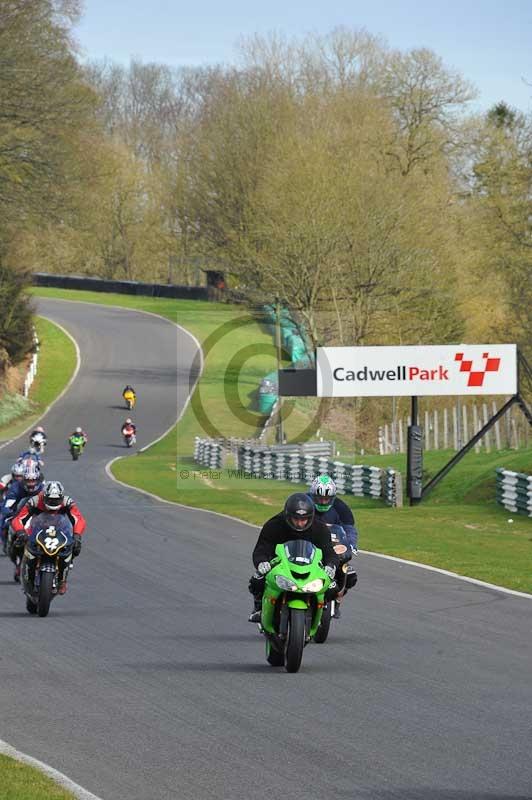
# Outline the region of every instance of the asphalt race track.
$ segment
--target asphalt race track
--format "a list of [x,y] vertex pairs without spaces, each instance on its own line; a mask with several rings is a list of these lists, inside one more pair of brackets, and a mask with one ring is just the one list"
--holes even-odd
[[[161,435],[176,419],[176,383],[180,408],[187,394],[194,347],[192,340],[166,321],[132,311],[50,300],[39,301],[40,312],[62,324],[80,344],[82,364],[75,382],[44,420],[50,443],[45,454],[46,477],[62,479],[88,518],[88,530],[65,597],[54,600],[48,619],[30,617],[8,560],[0,558],[0,739],[49,764],[104,800],[322,800],[531,800],[532,789],[532,601],[463,582],[444,575],[366,555],[359,557],[360,586],[346,598],[341,621],[333,622],[328,643],[306,647],[301,672],[292,676],[265,663],[263,641],[247,620],[251,603],[246,589],[255,530],[215,515],[170,506],[109,481],[103,469],[108,460],[126,453],[118,430],[127,413],[121,406],[121,390],[128,381],[136,387],[140,399],[133,415],[139,427],[139,448]],[[78,423],[89,432],[89,444],[79,463],[71,461],[65,438]],[[0,450],[6,472],[24,441]]]

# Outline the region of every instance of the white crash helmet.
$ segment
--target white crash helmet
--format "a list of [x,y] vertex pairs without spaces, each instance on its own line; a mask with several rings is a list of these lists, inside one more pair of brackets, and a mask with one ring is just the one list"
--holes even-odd
[[318,511],[323,512],[328,511],[333,504],[337,491],[335,482],[329,475],[325,474],[315,477],[310,486],[309,493]]

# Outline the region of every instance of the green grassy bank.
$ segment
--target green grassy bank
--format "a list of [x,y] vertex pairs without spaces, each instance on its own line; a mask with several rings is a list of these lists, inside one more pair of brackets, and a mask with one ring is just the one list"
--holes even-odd
[[74,800],[76,796],[62,788],[51,779],[35,768],[6,756],[0,754],[0,797],[4,800]]
[[[57,397],[69,382],[76,366],[76,351],[73,341],[56,325],[41,317],[36,317],[35,324],[39,341],[38,367],[35,379],[31,387],[28,401],[19,398],[17,406],[13,408],[11,398],[7,398],[0,402],[0,439],[5,440],[16,437],[40,418],[46,409]],[[10,413],[12,408],[18,412],[16,416]]]

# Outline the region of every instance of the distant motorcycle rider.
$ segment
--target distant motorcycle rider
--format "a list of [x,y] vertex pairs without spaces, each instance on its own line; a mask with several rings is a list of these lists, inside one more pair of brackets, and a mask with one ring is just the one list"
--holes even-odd
[[22,461],[27,459],[35,461],[40,467],[42,469],[44,462],[39,453],[35,447],[30,447],[30,448],[20,453],[18,460],[22,460]]
[[43,476],[39,465],[34,459],[26,459],[22,462],[24,469],[22,480],[11,484],[5,496],[0,515],[0,527],[9,555],[15,566],[14,580],[18,581],[20,577],[20,560],[21,552],[14,549],[14,541],[7,545],[8,528],[17,511],[18,507],[27,499],[35,495],[41,490],[43,483]]
[[6,493],[11,483],[22,481],[24,474],[23,460],[19,458],[13,465],[10,472],[0,478],[0,493]]
[[121,429],[121,433],[124,438],[128,436],[132,436],[136,438],[136,434],[137,430],[136,425],[132,422],[131,418],[127,418],[123,424]]
[[[1,477],[0,482],[0,489],[1,499],[0,504],[2,507],[7,495],[7,494],[11,486],[21,482],[24,476],[24,465],[22,460],[19,460],[13,464],[11,472]],[[7,525],[0,527],[0,540],[3,552],[7,554]]]
[[260,623],[262,598],[265,582],[265,576],[272,568],[270,561],[275,555],[275,548],[277,544],[301,538],[310,541],[322,551],[324,567],[329,577],[333,580],[338,564],[338,557],[334,551],[328,529],[315,518],[315,508],[310,498],[305,493],[296,493],[289,496],[284,506],[284,510],[267,521],[261,530],[252,555],[252,559],[257,571],[250,580],[249,589],[254,596],[254,609],[249,618],[250,622]]
[[39,453],[43,452],[45,447],[47,443],[47,438],[43,426],[39,426],[33,430],[29,438],[30,446],[35,448]]
[[134,407],[136,400],[136,395],[135,391],[132,386],[126,385],[122,393],[124,399],[127,407]]
[[[26,536],[26,527],[33,516],[43,513],[54,514],[61,514],[68,523],[73,536],[73,542],[72,553],[73,557],[79,556],[81,550],[82,536],[86,528],[86,521],[73,498],[66,495],[62,483],[58,481],[48,480],[44,485],[39,493],[28,500],[17,513],[13,519],[11,525],[16,535],[15,544],[19,556],[23,552]],[[66,574],[61,571],[59,577],[58,594],[63,595],[67,590]]]
[[74,429],[74,430],[70,435],[68,440],[69,444],[78,443],[78,442],[84,446],[88,441],[88,436],[86,432],[79,426]]

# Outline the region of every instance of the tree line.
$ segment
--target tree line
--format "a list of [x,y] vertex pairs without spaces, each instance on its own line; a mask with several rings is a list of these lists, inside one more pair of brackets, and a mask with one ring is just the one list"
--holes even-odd
[[5,269],[79,274],[131,280],[193,282],[202,266],[225,270],[230,284],[251,304],[276,296],[299,313],[314,344],[409,344],[460,341],[515,341],[530,354],[532,319],[531,244],[532,119],[502,102],[483,115],[469,111],[476,90],[428,48],[400,52],[366,31],[339,28],[326,35],[288,41],[281,36],[253,37],[241,45],[235,65],[179,69],[132,60],[128,68],[108,61],[82,65],[76,57],[72,31],[78,10],[75,4],[50,0],[0,0],[0,260]]

